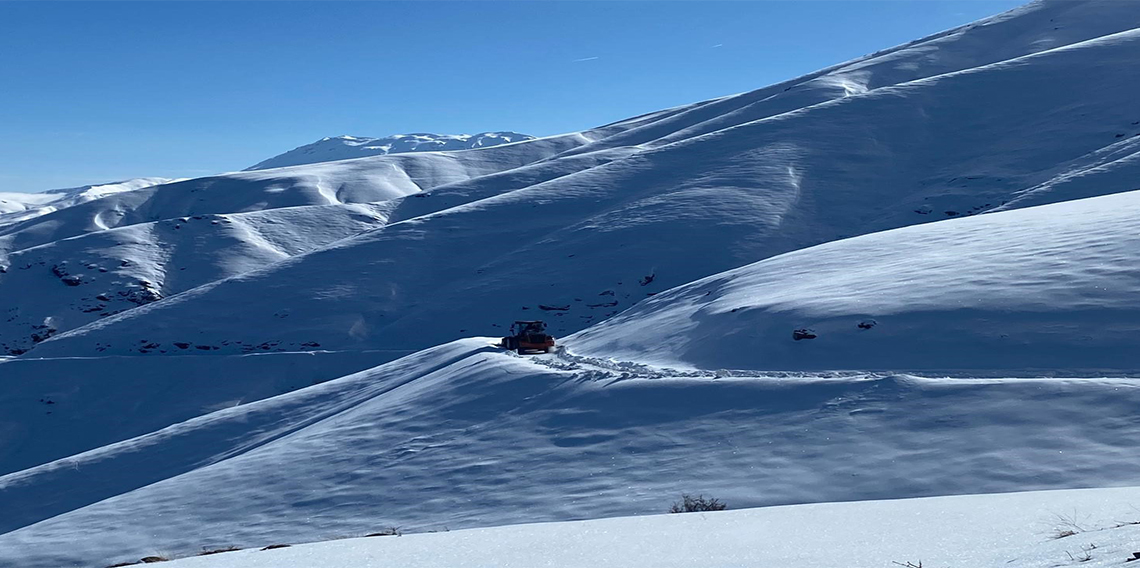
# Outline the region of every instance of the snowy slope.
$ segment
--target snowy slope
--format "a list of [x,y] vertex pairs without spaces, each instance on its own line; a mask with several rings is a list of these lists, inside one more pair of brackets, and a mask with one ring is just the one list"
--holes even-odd
[[[307,568],[313,566],[340,568],[363,566],[382,568],[475,567],[492,565],[503,568],[607,566],[671,567],[710,566],[762,566],[812,568],[880,568],[908,562],[930,567],[985,567],[1038,568],[1045,566],[1119,566],[1140,549],[1140,527],[1118,524],[1138,519],[1134,504],[1140,501],[1140,489],[1123,488],[1022,493],[780,507],[686,515],[665,515],[576,522],[536,524],[393,537],[345,540],[266,551],[251,550],[176,561],[170,568]],[[1064,539],[1050,539],[1050,531],[1058,525],[1057,515],[1071,515],[1075,509],[1090,530]]]
[[[378,203],[281,208],[228,215],[197,215],[98,231],[15,252],[0,265],[0,297],[20,298],[0,311],[0,354],[21,354],[51,335],[217,280],[245,273],[383,225],[394,203]],[[156,350],[160,353],[193,347],[189,344],[181,347],[169,345]],[[156,351],[143,343],[135,347],[141,352]]]
[[[423,189],[528,165],[587,140],[580,134],[524,142],[509,152],[492,149],[454,154],[426,154],[377,158],[217,176],[117,192],[79,191],[53,211],[0,227],[0,292],[21,300],[7,307],[0,323],[0,354],[23,352],[47,336],[119,311],[222,278],[239,274],[378,226],[399,203],[395,198],[418,193]],[[495,191],[545,175],[562,175],[557,171],[531,171],[525,167],[511,177],[497,177]],[[420,212],[449,206],[445,200],[418,200]],[[96,296],[114,297],[120,292],[130,295],[118,306]],[[64,278],[82,277],[80,287],[65,286]],[[593,158],[578,157],[571,161],[596,163]]]
[[393,525],[416,531],[662,512],[683,491],[719,496],[734,507],[948,494],[1137,484],[1133,441],[1140,431],[1132,416],[1139,384],[1129,379],[946,379],[862,373],[820,375],[687,373],[563,354],[519,358],[487,347],[488,338],[475,338],[429,349],[367,371],[258,402],[227,408],[153,433],[0,478],[0,508],[6,511],[0,537],[0,565],[21,560],[20,566],[99,566],[152,554],[190,554],[206,546],[255,546],[365,534]]
[[[793,369],[984,369],[1140,371],[1140,353],[1133,348],[1140,339],[1140,237],[1135,222],[1140,213],[1140,191],[1124,193],[898,229],[829,243],[779,256],[664,292],[566,341],[581,353],[700,368]],[[818,337],[793,339],[798,329],[809,330]]]
[[[605,151],[610,161],[506,192],[489,187],[471,194],[479,179],[434,189],[423,202],[437,203],[459,193],[459,204],[410,218],[397,208],[391,225],[246,278],[199,289],[146,311],[105,320],[41,344],[35,351],[47,356],[93,355],[98,343],[112,353],[128,353],[141,340],[170,344],[201,333],[214,342],[314,341],[340,349],[416,349],[478,332],[494,333],[510,320],[544,314],[558,335],[578,331],[652,294],[721,271],[792,250],[844,237],[997,209],[1027,195],[1025,191],[1052,183],[1059,189],[1033,193],[1038,203],[1087,195],[1089,186],[1070,192],[1057,182],[1085,169],[1111,146],[1131,156],[1127,139],[1140,131],[1140,116],[1125,115],[1136,80],[1129,74],[1105,72],[1128,66],[1140,48],[1140,31],[1127,31],[1023,57],[918,80],[851,93],[834,100],[623,155],[613,148]],[[1102,14],[1083,4],[1086,29],[1114,29],[1140,17],[1136,4],[1108,3]],[[983,50],[963,39],[944,45],[944,37],[880,56],[897,75],[904,50],[925,58],[937,46],[971,55]],[[1094,192],[1103,194],[1132,190],[1131,177],[1100,176]],[[1034,26],[1042,13],[1071,17],[1071,3],[1046,3],[1024,12]],[[272,317],[285,304],[300,317],[281,327]],[[220,313],[241,313],[247,325],[230,326]],[[544,161],[561,165],[590,155],[575,155]],[[1018,14],[989,25],[1014,27]],[[852,64],[864,72],[873,59]]]
[[0,227],[39,216],[61,209],[117,193],[177,181],[166,178],[155,178],[137,178],[119,182],[45,191],[37,193],[0,193]]
[[299,147],[254,165],[246,170],[259,170],[396,153],[450,151],[482,148],[535,139],[533,136],[511,132],[486,132],[477,134],[446,135],[425,133],[401,134],[378,138],[346,136],[326,137],[316,142]]
[[86,233],[134,224],[196,215],[238,213],[284,207],[377,202],[410,195],[430,188],[527,165],[585,142],[580,134],[540,139],[506,148],[491,148],[477,152],[405,154],[250,172],[240,172],[176,182],[113,194],[97,200],[84,202],[28,220],[0,227],[0,253],[19,250]]
[[267,353],[261,348],[240,355],[209,357],[190,356],[175,352],[161,358],[135,357],[108,357],[45,359],[13,358],[0,360],[0,377],[4,378],[0,394],[0,476],[142,435],[212,412],[293,391],[334,377],[347,375],[410,353],[373,352],[335,352],[308,347],[301,351],[286,353]]

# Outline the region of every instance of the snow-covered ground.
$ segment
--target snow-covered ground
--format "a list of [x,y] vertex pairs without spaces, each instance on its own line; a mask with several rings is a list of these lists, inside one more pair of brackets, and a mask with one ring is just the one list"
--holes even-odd
[[[98,566],[230,545],[252,547],[361,535],[396,525],[410,532],[659,513],[683,492],[714,494],[733,508],[1043,489],[1140,485],[1135,465],[1140,278],[1137,235],[1140,116],[1132,67],[1140,50],[1140,3],[1045,1],[763,89],[648,114],[585,131],[458,152],[410,152],[226,174],[110,193],[0,225],[0,340],[12,356],[0,365],[0,567]],[[328,551],[333,565],[364,563],[383,545],[405,548],[486,545],[493,561],[531,541],[573,539],[575,527],[643,547],[664,565],[701,563],[697,519],[720,539],[777,536],[783,544],[724,544],[723,565],[877,566],[894,561],[938,566],[1052,566],[1123,562],[1136,534],[1132,525],[1096,533],[1112,540],[1050,540],[1031,524],[1053,508],[1090,513],[1093,523],[1126,522],[1136,489],[773,508],[722,514],[522,526],[210,557],[197,562],[310,562],[307,551]],[[490,346],[515,318],[548,320],[563,350],[522,358]],[[583,562],[607,563],[601,546],[581,552]]]
[[407,152],[430,152],[464,150],[488,147],[534,139],[533,136],[511,132],[486,132],[477,134],[446,135],[425,133],[400,134],[379,138],[347,136],[326,137],[316,142],[302,146],[258,163],[246,170],[260,170],[297,165]]
[[[468,567],[496,566],[502,568],[617,566],[663,568],[764,566],[807,568],[883,568],[908,564],[929,568],[972,567],[1036,568],[1070,566],[1120,566],[1140,550],[1140,528],[1134,524],[1139,518],[1140,488],[1122,488],[1039,492],[790,506],[712,513],[653,516],[510,526],[401,536],[343,540],[263,551],[255,549],[175,561],[170,568],[306,568],[318,566],[391,568]],[[1087,526],[1084,532],[1057,540],[1053,535],[1068,528],[1061,516]]]
[[176,181],[168,178],[138,178],[114,183],[91,185],[73,188],[49,190],[37,193],[11,192],[0,192],[0,227],[43,215],[65,208],[118,193]]
[[[7,257],[6,275],[0,279],[0,297],[19,298],[19,302],[7,307],[0,315],[0,354],[20,354],[33,348],[36,343],[61,332],[218,280],[245,273],[383,225],[394,205],[393,201],[374,204],[347,204],[281,208],[225,215],[195,215],[147,223],[138,223],[64,239],[14,252]],[[196,346],[149,346],[139,343],[138,352],[174,353]]]
[[1140,212],[1140,190],[1124,193],[902,228],[829,243],[781,255],[661,293],[608,320],[567,339],[567,343],[584,354],[641,360],[682,367],[790,370],[805,369],[1018,370],[1032,374],[1140,372],[1140,352],[1133,348],[1140,340],[1140,233],[1135,230]]
[[[714,494],[735,507],[1057,488],[1136,485],[1134,445],[1140,426],[1133,418],[1140,383],[1128,378],[941,378],[856,372],[819,374],[678,371],[628,362],[580,357],[571,352],[519,357],[488,346],[492,338],[473,338],[425,350],[366,371],[257,402],[225,408],[145,435],[0,477],[1,534],[0,565],[22,558],[27,566],[97,566],[164,551],[164,555],[189,554],[211,545],[253,546],[366,534],[393,525],[410,532],[661,512],[683,492]],[[41,403],[24,405],[28,425],[43,428],[36,442],[48,445],[84,407],[80,396],[48,406]],[[184,406],[204,398],[172,384],[176,391],[146,401]]]

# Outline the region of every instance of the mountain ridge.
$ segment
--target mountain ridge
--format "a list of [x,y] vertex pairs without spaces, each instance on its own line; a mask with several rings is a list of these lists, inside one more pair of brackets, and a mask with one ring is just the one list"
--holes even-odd
[[384,137],[360,137],[345,135],[323,138],[315,142],[301,146],[258,163],[243,171],[251,171],[396,153],[451,151],[482,148],[535,139],[537,137],[508,131],[496,131],[457,135],[424,133],[397,134]]

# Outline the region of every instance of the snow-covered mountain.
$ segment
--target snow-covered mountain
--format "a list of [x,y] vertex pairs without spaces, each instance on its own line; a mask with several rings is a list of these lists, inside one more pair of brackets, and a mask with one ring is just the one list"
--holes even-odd
[[[1059,330],[1096,334],[1103,316],[1052,302],[1061,292],[1128,313],[1135,244],[1127,218],[1136,212],[1140,191],[877,233],[795,252],[665,293],[563,342],[565,350],[551,355],[515,356],[491,347],[492,337],[456,341],[323,384],[237,407],[224,403],[244,388],[265,392],[264,380],[233,373],[224,392],[186,395],[185,387],[151,396],[147,406],[226,408],[158,430],[0,478],[0,506],[10,511],[0,547],[14,555],[67,549],[50,561],[63,565],[80,557],[109,562],[164,546],[180,552],[222,543],[246,547],[265,542],[302,542],[396,526],[412,531],[621,515],[660,510],[665,496],[704,491],[741,506],[1136,484],[1131,442],[1140,431],[1130,417],[1137,399],[1135,379],[1000,373],[1001,368],[1077,357],[1080,347],[1111,353],[1130,337],[1127,327],[1067,345],[1054,339]],[[812,369],[852,360],[859,347],[904,364],[929,358],[963,357],[973,373],[944,378],[894,372],[793,372],[765,370],[798,362],[782,352],[804,349],[821,360]],[[782,291],[789,307],[813,299],[840,312],[817,338],[796,341],[778,318],[770,334],[758,317],[771,294]],[[62,389],[52,395],[51,416],[28,416],[48,407],[8,404],[31,425],[82,419],[88,440],[119,423],[84,416],[85,396]],[[854,261],[878,289],[853,281],[849,298],[809,292],[847,283],[835,275],[851,265]],[[881,304],[878,323],[865,330],[848,306],[865,304],[869,293]],[[972,333],[967,324],[1007,317],[1009,340],[985,339],[989,328]],[[702,346],[706,354],[690,370],[660,367],[661,351],[674,349],[684,364]],[[894,277],[893,264],[915,266],[932,284]],[[137,401],[116,399],[99,405],[106,414],[124,415]],[[961,304],[981,286],[994,289],[994,303]],[[1043,282],[1040,262],[1067,266],[1057,282]],[[264,361],[284,379],[302,376],[281,359]],[[71,536],[79,526],[87,527],[90,539],[75,545]],[[958,241],[978,256],[963,267]],[[29,381],[17,398],[27,400],[41,387]],[[43,428],[38,445],[67,432]],[[1086,241],[1076,237],[1079,227],[1098,228]],[[108,381],[118,393],[132,378]],[[928,326],[952,336],[940,340]],[[783,283],[755,282],[766,275]],[[944,282],[946,295],[931,294]]]
[[[13,291],[22,301],[9,307],[0,324],[0,354],[19,354],[50,335],[183,290],[260,267],[378,226],[400,202],[397,198],[439,186],[506,171],[512,175],[493,178],[498,187],[509,187],[560,174],[559,169],[526,166],[585,142],[585,136],[577,134],[535,140],[515,150],[492,148],[478,152],[406,154],[263,171],[234,173],[149,186],[128,191],[110,193],[97,200],[80,199],[68,206],[0,226],[0,289]],[[420,212],[446,207],[448,202],[424,200]],[[100,296],[127,302],[114,305]],[[575,160],[596,163],[598,156]]]
[[171,182],[176,180],[165,178],[148,177],[150,178],[136,178],[119,182],[83,186],[74,188],[56,189],[35,193],[11,192],[0,192],[0,227],[36,217],[113,194]]
[[[0,366],[0,566],[96,566],[220,547],[313,541],[398,526],[410,532],[659,512],[682,492],[714,494],[736,507],[1098,486],[1140,485],[1134,466],[1137,314],[1140,117],[1131,100],[1139,81],[1127,71],[1140,53],[1140,3],[1048,0],[762,89],[649,114],[586,131],[460,152],[413,152],[235,173],[121,192],[0,227],[0,293],[9,298],[0,333],[11,357]],[[521,357],[490,346],[515,318],[548,320],[564,349],[548,355]],[[971,565],[1016,554],[1006,548]]]
[[305,145],[263,161],[246,170],[258,170],[397,153],[450,151],[483,148],[534,139],[534,136],[510,132],[485,132],[477,134],[452,135],[423,133],[399,134],[381,138],[359,137],[345,135],[325,138],[313,143]]
[[[1081,4],[1042,5],[846,65],[826,73],[720,101],[695,105],[546,159],[532,167],[558,171],[526,185],[502,184],[503,173],[440,185],[395,207],[389,225],[240,279],[218,282],[144,311],[124,313],[56,337],[35,348],[39,356],[135,354],[139,343],[207,342],[225,353],[240,353],[240,345],[317,343],[332,349],[420,349],[475,333],[494,333],[513,320],[546,315],[559,336],[579,331],[653,294],[713,274],[793,250],[846,237],[995,210],[1131,190],[1140,114],[1128,115],[1134,78],[1103,69],[1128,66],[1140,46],[1140,31],[1121,30],[1140,23],[1140,13],[1130,3]],[[1093,38],[1039,52],[1044,38],[1031,33],[1043,10],[1056,21],[1040,32],[1074,28]],[[529,146],[522,144],[454,154],[462,157]],[[655,130],[656,142],[630,138],[629,132]],[[245,326],[233,327],[222,314],[241,313]],[[926,77],[931,60],[953,63]],[[287,326],[275,315],[286,306],[294,313]],[[990,63],[995,51],[1015,54],[1013,59]],[[882,76],[907,82],[876,86]],[[962,70],[967,54],[982,63]],[[984,50],[977,45],[996,41],[1003,48]],[[1029,43],[1013,50],[1009,36]],[[612,146],[611,137],[638,146]],[[712,118],[705,107],[720,106]]]

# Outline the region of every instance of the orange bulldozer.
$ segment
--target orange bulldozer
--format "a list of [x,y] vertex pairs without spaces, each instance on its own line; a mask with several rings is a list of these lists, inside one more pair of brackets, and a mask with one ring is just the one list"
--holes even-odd
[[551,352],[555,344],[554,338],[546,333],[546,324],[541,321],[516,321],[510,328],[511,335],[502,338],[500,346],[509,350],[514,350],[520,353],[527,351]]

